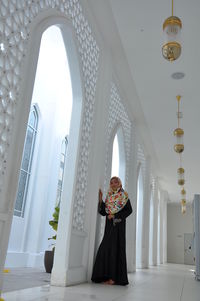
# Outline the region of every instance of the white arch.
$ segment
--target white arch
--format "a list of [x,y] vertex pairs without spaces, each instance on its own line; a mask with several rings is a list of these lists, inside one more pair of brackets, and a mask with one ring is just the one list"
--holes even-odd
[[[117,122],[110,133],[109,132],[109,137],[107,141],[107,155],[105,167],[106,171],[105,175],[104,190],[104,194],[106,194],[109,185],[109,181],[111,177],[112,163],[112,159],[113,145],[116,134],[117,135],[119,147],[119,176],[122,181],[122,184],[125,186],[126,163],[125,150],[124,137],[122,125],[119,121],[118,124]],[[103,234],[104,225],[105,221],[98,219],[99,220],[97,224],[95,242],[95,252],[93,253],[96,253],[98,246],[99,245],[102,238]]]
[[[72,28],[71,23],[66,17],[59,16],[55,16],[55,10],[52,10],[52,15],[46,11],[38,15],[32,23],[30,38],[28,43],[26,57],[24,61],[22,73],[22,80],[19,97],[20,101],[14,122],[13,140],[11,146],[11,152],[14,152],[13,158],[13,162],[10,162],[10,167],[8,164],[8,173],[11,166],[12,166],[12,181],[11,185],[13,189],[7,193],[7,199],[10,199],[9,208],[13,208],[19,173],[20,165],[23,149],[27,123],[31,102],[39,52],[41,39],[43,32],[49,27],[53,25],[59,26],[62,34],[68,58],[72,84],[73,103],[71,119],[70,136],[71,137],[68,148],[70,154],[67,163],[70,173],[66,174],[65,183],[68,183],[67,191],[63,192],[63,201],[67,204],[69,212],[70,212],[72,204],[72,198],[75,179],[75,175],[77,164],[79,138],[80,126],[81,122],[82,104],[83,95],[81,82],[80,61]],[[4,249],[1,253],[1,266],[4,265],[10,230],[13,212],[10,209],[9,216],[9,227],[7,227],[4,236]],[[65,222],[67,226],[71,222],[69,213],[67,219],[65,215]],[[65,213],[61,213],[59,221],[62,220]],[[58,230],[58,239],[60,235]],[[64,203],[62,207],[66,207]],[[66,249],[62,251],[66,253]],[[65,266],[64,262],[61,266]],[[63,259],[66,254],[64,254],[62,259]],[[59,243],[57,243],[57,249],[58,247]]]

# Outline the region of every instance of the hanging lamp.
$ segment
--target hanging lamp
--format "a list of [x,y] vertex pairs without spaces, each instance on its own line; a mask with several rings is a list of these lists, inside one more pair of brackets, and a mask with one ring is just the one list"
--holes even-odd
[[173,15],[173,0],[172,1],[172,15],[165,20],[163,24],[164,39],[165,39],[164,45],[162,47],[162,51],[163,57],[169,61],[173,61],[179,58],[179,57],[181,53],[181,46],[180,37],[182,25],[181,19]]
[[174,131],[174,135],[176,138],[176,144],[174,146],[174,150],[178,153],[180,154],[181,153],[184,151],[183,137],[184,133],[183,129],[180,128],[180,118],[182,117],[182,113],[180,111],[180,103],[181,97],[182,96],[178,95],[176,97],[178,104],[178,110],[177,114],[178,122],[178,129],[177,127]]

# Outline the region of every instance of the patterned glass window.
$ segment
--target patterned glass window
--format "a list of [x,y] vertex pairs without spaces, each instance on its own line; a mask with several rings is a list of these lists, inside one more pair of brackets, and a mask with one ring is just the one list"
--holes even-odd
[[32,106],[29,116],[28,124],[24,146],[23,154],[19,179],[17,195],[15,205],[14,214],[15,216],[24,217],[25,207],[29,181],[31,173],[31,167],[32,161],[35,142],[37,132],[38,118],[37,110],[36,110],[35,106]]
[[63,182],[64,172],[65,162],[67,154],[68,137],[66,136],[62,143],[62,146],[60,160],[60,164],[58,180],[57,191],[56,202],[56,206],[59,206],[60,204],[62,191],[63,189],[62,184],[63,186]]

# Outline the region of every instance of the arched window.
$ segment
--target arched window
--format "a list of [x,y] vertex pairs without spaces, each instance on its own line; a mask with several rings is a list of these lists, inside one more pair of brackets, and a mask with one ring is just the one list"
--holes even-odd
[[119,127],[115,135],[113,143],[112,162],[112,166],[111,177],[116,176],[120,178],[122,182],[123,188],[125,184],[125,177],[126,163],[125,156],[124,139],[123,132],[121,127]]
[[116,133],[113,144],[112,161],[112,168],[111,177],[115,176],[119,177],[119,146],[118,137]]
[[37,111],[35,106],[33,105],[30,112],[29,117],[24,147],[22,160],[19,180],[17,194],[15,205],[14,214],[15,216],[24,217],[25,208],[28,189],[29,181],[31,174],[31,168],[33,155],[36,136],[37,132],[38,120],[38,116]]
[[63,188],[63,182],[64,172],[65,164],[67,153],[68,137],[66,136],[63,141],[62,144],[60,160],[59,174],[58,179],[57,191],[56,202],[56,206],[59,206],[61,201],[61,197]]

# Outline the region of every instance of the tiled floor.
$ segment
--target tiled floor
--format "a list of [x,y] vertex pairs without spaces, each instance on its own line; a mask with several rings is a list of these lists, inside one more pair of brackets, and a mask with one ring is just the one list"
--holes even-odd
[[115,286],[111,286],[100,284],[89,284],[87,283],[75,286],[63,288],[61,287],[52,287],[48,285],[21,290],[5,293],[1,296],[7,301],[79,301],[77,300],[86,301],[92,300],[101,301],[170,301],[200,301],[200,283],[194,279],[193,266],[176,265],[172,264],[165,264],[167,265],[162,265],[143,270],[139,270],[135,273],[129,275],[129,286],[125,287]]
[[44,268],[11,268],[10,270],[9,268],[9,273],[4,273],[4,277],[3,290],[4,294],[6,292],[20,290],[28,288],[35,287],[43,286],[49,284],[50,284],[50,280],[51,274],[45,272]]

